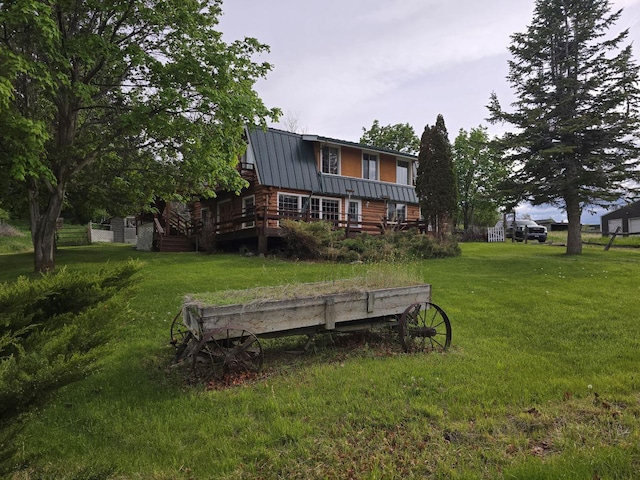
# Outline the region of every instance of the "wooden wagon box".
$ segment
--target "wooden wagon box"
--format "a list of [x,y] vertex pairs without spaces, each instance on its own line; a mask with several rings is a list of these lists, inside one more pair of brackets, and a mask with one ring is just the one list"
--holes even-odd
[[[212,331],[231,327],[245,329],[258,336],[277,336],[302,333],[313,331],[345,331],[366,328],[367,322],[378,323],[388,317],[392,323],[411,304],[431,302],[431,287],[428,283],[410,286],[324,294],[287,299],[264,300],[241,304],[215,306],[207,305],[189,298],[184,301],[182,312],[184,325],[197,339]],[[314,284],[310,284],[311,290]]]

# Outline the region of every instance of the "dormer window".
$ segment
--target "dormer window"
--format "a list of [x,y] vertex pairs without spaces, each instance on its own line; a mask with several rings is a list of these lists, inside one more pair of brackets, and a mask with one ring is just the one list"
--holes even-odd
[[367,153],[363,153],[362,168],[362,178],[372,180],[378,180],[378,156],[374,154]]
[[338,175],[339,173],[339,149],[336,147],[330,147],[326,146],[321,148],[321,153],[322,173]]
[[396,183],[406,185],[410,185],[409,168],[409,161],[397,160],[396,177]]

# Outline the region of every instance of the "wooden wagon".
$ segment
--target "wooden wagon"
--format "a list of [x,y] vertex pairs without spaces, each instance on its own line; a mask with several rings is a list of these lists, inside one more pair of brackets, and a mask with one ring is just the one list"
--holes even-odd
[[239,304],[223,305],[210,305],[187,297],[180,312],[175,318],[171,328],[172,343],[176,346],[178,360],[190,360],[195,377],[200,380],[219,379],[228,374],[244,372],[259,372],[263,362],[263,352],[259,339],[291,335],[313,335],[317,333],[365,331],[377,327],[388,327],[396,331],[401,345],[407,352],[419,350],[446,350],[451,344],[451,327],[449,319],[443,309],[431,302],[431,285],[424,284],[399,287],[326,293],[321,293],[326,283],[307,284],[307,291],[315,293],[301,297],[280,299],[266,299]]

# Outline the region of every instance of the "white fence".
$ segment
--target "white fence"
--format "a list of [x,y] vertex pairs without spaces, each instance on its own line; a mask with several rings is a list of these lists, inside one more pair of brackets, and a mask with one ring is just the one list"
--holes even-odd
[[504,228],[500,227],[496,228],[497,227],[489,227],[488,230],[488,242],[504,242],[505,240]]
[[98,229],[93,228],[92,222],[89,222],[89,243],[101,243],[99,242],[114,243],[114,232],[110,230]]

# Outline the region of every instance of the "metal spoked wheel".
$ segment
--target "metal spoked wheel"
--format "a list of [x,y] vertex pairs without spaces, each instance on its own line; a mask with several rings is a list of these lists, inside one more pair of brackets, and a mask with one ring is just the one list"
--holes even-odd
[[429,350],[429,351],[436,350],[444,351],[450,346],[451,340],[451,327],[449,319],[443,309],[435,304],[428,302],[411,304],[402,314],[398,323],[399,339],[402,346],[406,352]]
[[230,375],[251,374],[256,374],[260,372],[263,361],[263,355],[262,348],[258,339],[253,333],[241,328],[228,327],[215,330],[207,333],[200,341],[194,351],[192,363],[192,370],[196,381],[207,383],[220,380]]
[[180,361],[185,357],[185,353],[189,345],[193,340],[193,336],[189,330],[186,327],[182,321],[182,309],[174,318],[172,323],[170,332],[171,338],[170,342],[176,349],[176,361]]

